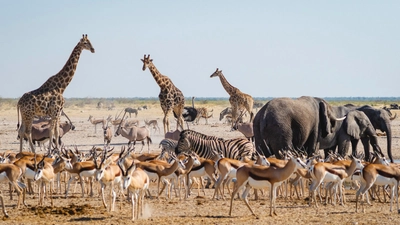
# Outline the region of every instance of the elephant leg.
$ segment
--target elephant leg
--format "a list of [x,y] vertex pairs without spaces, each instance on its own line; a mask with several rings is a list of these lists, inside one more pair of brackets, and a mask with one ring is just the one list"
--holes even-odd
[[360,139],[356,139],[352,138],[351,140],[352,146],[352,154],[354,157],[357,153],[357,147],[359,140]]
[[346,134],[341,134],[338,141],[338,153],[343,157],[345,157],[347,153],[348,155],[348,149],[349,151],[351,141],[350,140],[349,136]]
[[310,157],[315,153],[318,148],[319,150],[319,144],[317,144],[318,134],[317,132],[312,132],[309,137],[305,143],[304,144],[305,150],[307,151],[308,157]]
[[369,137],[365,137],[361,138],[361,141],[363,145],[364,149],[365,157],[364,159],[365,161],[369,161],[370,159],[370,144]]

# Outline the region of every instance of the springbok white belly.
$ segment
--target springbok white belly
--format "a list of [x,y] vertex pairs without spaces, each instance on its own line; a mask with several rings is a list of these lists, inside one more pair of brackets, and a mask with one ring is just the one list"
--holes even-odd
[[374,184],[379,185],[396,185],[397,183],[396,179],[392,178],[388,178],[380,175],[378,174],[376,178],[376,180]]
[[189,175],[190,178],[194,177],[198,177],[203,176],[207,173],[205,173],[205,169],[203,166],[202,168],[197,170],[193,171],[190,172]]
[[272,186],[271,185],[269,181],[265,180],[256,180],[250,177],[249,176],[248,181],[249,185],[255,189],[262,189],[268,187]]
[[115,177],[113,182],[115,183],[113,184],[117,184],[121,182],[122,181],[121,176],[117,176],[118,177]]
[[150,172],[145,170],[145,173],[148,175],[149,179],[155,181],[153,180],[158,180],[158,174],[156,173]]
[[35,172],[32,170],[28,168],[26,168],[24,176],[26,176],[24,177],[31,180],[35,180],[34,179]]
[[94,175],[96,171],[95,169],[91,170],[83,171],[79,174],[83,177],[90,177],[94,176]]
[[339,182],[341,180],[340,177],[334,174],[327,172],[326,171],[325,176],[323,180],[325,182]]

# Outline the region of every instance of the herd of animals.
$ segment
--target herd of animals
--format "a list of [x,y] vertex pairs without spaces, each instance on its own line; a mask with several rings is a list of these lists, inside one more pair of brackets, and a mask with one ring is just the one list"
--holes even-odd
[[[242,192],[241,197],[253,215],[257,215],[250,206],[248,200],[250,190],[270,188],[270,216],[275,215],[275,203],[278,192],[282,194],[281,185],[290,179],[297,188],[304,185],[301,181],[309,181],[310,204],[318,205],[316,196],[318,188],[324,188],[329,191],[330,197],[326,196],[326,202],[345,204],[345,198],[342,187],[345,181],[357,182],[360,187],[356,194],[356,199],[379,186],[391,189],[391,202],[398,200],[397,189],[400,178],[400,168],[394,161],[392,154],[392,136],[391,121],[398,116],[387,109],[380,109],[369,106],[355,106],[350,104],[342,106],[331,106],[326,100],[316,97],[304,96],[296,99],[288,98],[274,98],[264,105],[254,115],[253,108],[253,98],[230,84],[218,67],[210,77],[218,77],[222,85],[229,95],[230,111],[230,125],[233,130],[243,126],[249,128],[244,133],[246,138],[226,139],[201,133],[188,129],[188,123],[202,117],[206,119],[210,116],[206,109],[195,108],[192,100],[192,107],[185,106],[184,94],[173,83],[171,79],[158,71],[149,55],[144,55],[142,71],[148,69],[160,87],[159,100],[164,116],[162,121],[165,137],[161,142],[162,149],[161,154],[139,153],[133,152],[135,142],[146,139],[149,145],[151,137],[137,125],[126,126],[122,121],[113,122],[110,118],[101,121],[105,136],[109,125],[118,126],[113,134],[125,136],[135,133],[128,143],[128,149],[122,148],[120,153],[114,153],[107,139],[103,149],[94,148],[87,154],[65,148],[60,139],[65,132],[60,121],[65,101],[63,93],[73,77],[81,54],[83,50],[95,51],[87,35],[83,35],[64,66],[57,74],[51,77],[39,88],[24,94],[19,100],[17,106],[20,147],[20,153],[7,152],[2,154],[0,168],[0,181],[9,182],[18,195],[17,209],[22,201],[25,205],[24,195],[25,191],[34,192],[28,181],[39,181],[39,205],[44,205],[44,196],[50,196],[51,201],[52,190],[46,192],[46,185],[60,180],[59,176],[65,172],[70,178],[65,192],[67,198],[70,183],[79,178],[83,197],[85,193],[85,179],[89,181],[91,193],[93,195],[93,179],[101,183],[102,203],[108,210],[113,211],[117,193],[113,189],[110,206],[106,204],[104,194],[105,187],[128,191],[132,205],[132,219],[138,218],[142,212],[143,200],[150,195],[149,189],[150,181],[158,181],[157,198],[161,194],[160,185],[168,185],[167,193],[183,183],[185,199],[191,194],[190,188],[193,183],[204,184],[200,178],[205,177],[213,183],[215,190],[213,198],[225,198],[224,190],[234,181],[234,187],[230,195],[231,203],[229,215],[232,214],[233,200],[238,192]],[[54,144],[50,140],[47,155],[36,153],[33,140],[42,141],[33,137],[34,121],[43,116],[48,117],[46,134],[49,140],[55,139]],[[387,155],[391,163],[387,161],[377,141],[377,129],[385,132],[387,139]],[[171,111],[177,120],[177,130],[171,133],[169,118]],[[356,151],[359,140],[363,143],[364,152],[361,157]],[[157,121],[146,121],[146,125],[160,131]],[[23,139],[27,139],[31,152],[23,151]],[[101,123],[92,117],[88,119],[92,124]],[[126,108],[125,113],[138,113],[133,109]],[[351,144],[352,150],[349,160],[346,157]],[[243,122],[245,112],[249,115],[248,122]],[[325,151],[323,156],[316,155],[321,148]],[[71,120],[65,124],[74,129]],[[3,213],[7,215],[2,196]],[[354,176],[355,171],[359,171],[358,176]]]

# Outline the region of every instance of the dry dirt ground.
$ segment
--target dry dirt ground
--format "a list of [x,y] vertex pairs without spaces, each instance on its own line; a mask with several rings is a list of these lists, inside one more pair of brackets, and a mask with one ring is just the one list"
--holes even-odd
[[[233,217],[228,217],[229,205],[229,196],[225,195],[228,200],[211,200],[214,189],[206,189],[206,195],[201,194],[198,198],[196,190],[188,200],[181,200],[173,195],[172,199],[166,199],[164,193],[160,200],[154,199],[145,199],[145,215],[134,223],[141,224],[399,224],[400,216],[397,212],[389,212],[389,203],[373,202],[373,206],[367,206],[366,213],[355,213],[355,198],[354,191],[346,190],[346,196],[349,202],[344,206],[338,206],[326,205],[319,208],[309,207],[305,197],[284,200],[281,196],[277,201],[277,210],[278,216],[269,217],[269,199],[268,194],[264,194],[259,201],[254,201],[251,196],[250,204],[260,218],[253,217],[243,202],[238,200],[234,201]],[[97,186],[95,186],[95,196],[81,198],[80,187],[78,186],[75,192],[71,191],[70,197],[66,200],[63,194],[54,194],[54,207],[50,207],[49,199],[45,201],[46,207],[37,207],[38,199],[36,195],[27,195],[27,201],[28,206],[21,209],[15,209],[16,199],[10,200],[8,196],[8,185],[0,183],[0,189],[5,197],[5,204],[9,214],[9,218],[0,219],[0,224],[120,224],[131,223],[131,204],[124,199],[117,198],[115,212],[108,212],[102,205]],[[101,127],[97,127],[97,133],[94,132],[94,127],[88,120],[89,115],[99,118],[107,117],[110,113],[113,116],[125,106],[117,106],[115,110],[111,111],[104,109],[99,110],[94,107],[79,108],[73,105],[64,110],[77,127],[62,139],[67,146],[77,146],[79,150],[87,151],[93,146],[103,146]],[[19,143],[16,139],[17,133],[16,128],[17,116],[15,107],[0,108],[0,152],[8,150],[18,151]],[[201,120],[199,125],[190,125],[190,128],[203,133],[228,138],[242,136],[239,132],[230,132],[228,126],[219,121],[219,112],[227,106],[213,106],[214,117],[209,119],[209,125],[204,125],[205,121]],[[152,105],[149,110],[140,111],[137,117],[143,125],[143,119],[157,119],[162,130],[162,113],[158,105]],[[396,159],[400,159],[400,121],[398,118],[392,122],[393,132],[393,152]],[[152,133],[153,143],[151,147],[151,152],[159,152],[159,143],[163,137],[160,133]],[[127,142],[124,137],[113,137],[112,144],[117,151]],[[379,143],[386,154],[386,137],[379,137]],[[155,195],[156,185],[151,183],[151,191]],[[175,121],[171,118],[172,128],[176,125]],[[137,150],[142,146],[138,143]]]

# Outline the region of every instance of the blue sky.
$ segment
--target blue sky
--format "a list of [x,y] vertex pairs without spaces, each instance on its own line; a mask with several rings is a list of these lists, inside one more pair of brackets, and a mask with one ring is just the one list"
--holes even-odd
[[35,89],[60,70],[83,34],[87,34],[96,50],[94,54],[83,51],[74,78],[64,93],[64,97],[158,97],[159,88],[148,70],[143,72],[141,59],[144,54],[150,54],[156,67],[165,75],[169,76],[186,97],[228,97],[219,80],[210,76],[218,66],[232,85],[255,97],[298,97],[304,95],[324,97],[398,97],[400,93],[400,1],[227,1],[223,0],[181,1],[150,0],[146,1],[2,1],[0,9],[0,70],[2,81],[0,85],[0,98],[18,98],[24,93]]

